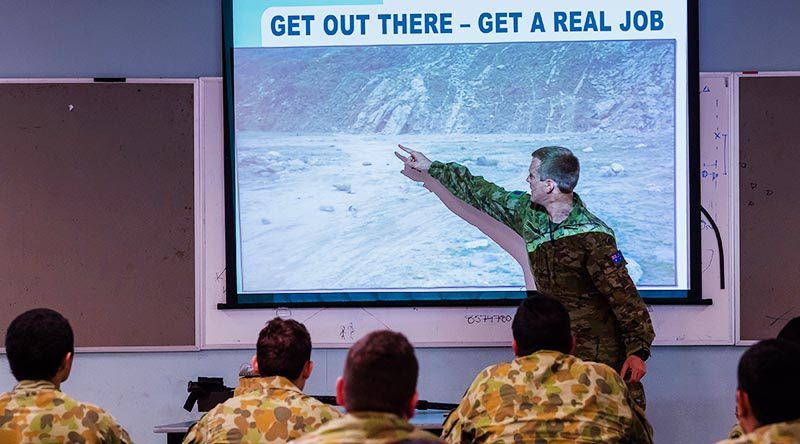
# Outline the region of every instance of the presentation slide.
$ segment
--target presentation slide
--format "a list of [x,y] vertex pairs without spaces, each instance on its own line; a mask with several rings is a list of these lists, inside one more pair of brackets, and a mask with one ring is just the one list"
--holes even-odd
[[460,163],[474,173],[509,190],[531,191],[526,180],[533,150],[554,145],[570,148],[582,164],[576,191],[589,209],[613,229],[637,288],[677,294],[689,288],[687,41],[687,4],[679,1],[412,1],[268,1],[232,0],[232,100],[233,130],[232,165],[237,292],[241,301],[283,303],[434,300],[463,301],[524,294],[526,261],[519,261],[479,229],[455,214],[429,189],[401,173],[404,164],[394,156],[398,143],[422,152],[435,161]]

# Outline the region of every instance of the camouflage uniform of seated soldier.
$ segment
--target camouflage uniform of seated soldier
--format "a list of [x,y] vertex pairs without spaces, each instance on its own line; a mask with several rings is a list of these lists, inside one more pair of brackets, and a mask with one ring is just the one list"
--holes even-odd
[[800,370],[800,344],[783,339],[771,339],[762,341],[748,349],[741,358],[738,368],[738,387],[736,391],[736,414],[740,426],[744,433],[737,438],[721,441],[720,444],[787,444],[800,442],[800,385],[797,380]]
[[132,442],[127,432],[104,410],[94,405],[77,401],[60,391],[60,386],[69,377],[73,364],[74,336],[70,323],[60,314],[50,309],[34,309],[21,314],[11,322],[5,337],[5,344],[8,361],[13,375],[19,381],[12,391],[0,395],[0,443],[128,443]]
[[510,362],[493,365],[480,372],[467,391],[458,408],[451,413],[444,425],[442,438],[451,443],[545,443],[549,442],[606,443],[652,443],[652,431],[643,414],[628,392],[622,378],[611,368],[603,364],[584,361],[569,354],[574,350],[575,340],[570,331],[569,314],[560,302],[547,296],[525,299],[517,310],[512,324],[513,338],[512,346],[517,358]]
[[[781,339],[800,344],[800,317],[794,317],[785,325],[777,335],[777,339]],[[745,433],[741,427],[737,422],[732,428],[728,435],[728,439],[738,438],[744,435]]]
[[343,376],[337,381],[336,388],[337,403],[346,407],[348,413],[345,417],[331,421],[313,432],[298,439],[296,444],[354,444],[358,443],[381,444],[417,442],[415,443],[442,443],[436,436],[412,426],[407,420],[413,416],[418,398],[416,387],[418,372],[418,363],[412,346],[402,334],[389,331],[377,331],[369,334],[352,346],[348,353]]
[[330,420],[342,416],[337,410],[302,392],[306,381],[311,375],[313,364],[310,360],[311,348],[311,339],[305,327],[297,321],[274,318],[259,333],[256,355],[252,359],[252,367],[261,377],[248,378],[247,384],[238,389],[235,396],[212,409],[191,429],[184,439],[184,444],[217,443],[285,443],[315,429]]

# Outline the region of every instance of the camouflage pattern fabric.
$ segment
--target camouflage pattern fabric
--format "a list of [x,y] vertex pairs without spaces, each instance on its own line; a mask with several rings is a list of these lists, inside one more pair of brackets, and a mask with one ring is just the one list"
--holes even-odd
[[91,404],[79,402],[63,393],[51,381],[37,380],[22,380],[10,392],[0,395],[0,444],[27,443],[57,444],[68,443],[132,443],[131,439],[126,431],[118,425],[114,418],[102,409]]
[[296,440],[296,444],[352,444],[360,443],[377,444],[385,444],[406,442],[429,443],[442,443],[437,437],[430,433],[414,427],[407,421],[394,414],[378,412],[356,412],[348,414],[344,417],[330,422],[315,431]]
[[474,380],[457,409],[445,421],[442,438],[452,443],[652,443],[652,429],[630,396],[620,376],[611,368],[603,364],[583,361],[573,356],[554,351],[540,351],[530,355],[485,368]]
[[254,390],[259,390],[263,381],[261,377],[257,375],[253,376],[240,377],[238,381],[238,386],[234,390],[233,395],[234,397],[243,395]]
[[[564,304],[570,314],[573,332],[577,341],[575,355],[585,360],[604,363],[619,371],[627,356],[634,354],[649,356],[650,347],[655,336],[648,311],[627,271],[624,258],[616,246],[613,231],[587,209],[578,195],[574,194],[573,208],[567,218],[558,224],[552,224],[544,207],[531,203],[529,194],[519,191],[509,192],[479,176],[473,176],[465,166],[454,163],[433,162],[428,172],[458,198],[508,226],[520,235],[526,242],[531,270],[539,293],[557,298]],[[643,389],[639,398],[644,402]]]
[[717,444],[791,444],[800,443],[800,418],[793,421],[773,424],[761,427],[748,434],[743,435],[737,438],[721,441]]
[[732,428],[730,432],[729,431],[728,439],[733,439],[738,438],[744,435],[745,434],[743,430],[737,422]]
[[183,443],[285,443],[319,427],[326,422],[343,415],[333,407],[327,405],[304,393],[285,377],[275,376],[260,378],[249,378],[247,391],[227,400],[206,413],[189,431],[184,439]]

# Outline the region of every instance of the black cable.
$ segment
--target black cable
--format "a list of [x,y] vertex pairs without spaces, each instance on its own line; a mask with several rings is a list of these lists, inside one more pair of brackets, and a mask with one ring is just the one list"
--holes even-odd
[[724,258],[724,254],[722,241],[720,232],[715,222],[706,209],[701,205],[700,207],[701,211],[708,221],[713,229],[717,240],[718,248],[719,252],[720,272],[720,288],[725,290],[725,277]]

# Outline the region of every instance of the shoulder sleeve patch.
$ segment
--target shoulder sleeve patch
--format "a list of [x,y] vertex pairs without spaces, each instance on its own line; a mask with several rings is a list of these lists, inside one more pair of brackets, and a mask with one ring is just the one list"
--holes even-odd
[[623,264],[625,261],[624,257],[621,251],[617,249],[617,251],[613,253],[610,257],[611,260],[613,264],[618,265]]

